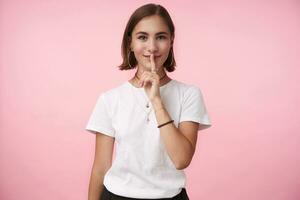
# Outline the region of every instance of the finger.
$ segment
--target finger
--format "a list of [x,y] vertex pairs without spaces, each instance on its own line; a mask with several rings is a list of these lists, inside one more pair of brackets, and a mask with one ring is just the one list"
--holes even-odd
[[154,54],[150,54],[150,59],[151,71],[152,73],[156,73],[156,69],[154,57]]
[[149,83],[151,83],[155,81],[155,77],[153,73],[149,72],[147,72],[145,71],[141,78],[142,86],[143,87],[147,85]]
[[143,87],[144,87],[150,82],[151,82],[149,78],[147,76],[143,81]]

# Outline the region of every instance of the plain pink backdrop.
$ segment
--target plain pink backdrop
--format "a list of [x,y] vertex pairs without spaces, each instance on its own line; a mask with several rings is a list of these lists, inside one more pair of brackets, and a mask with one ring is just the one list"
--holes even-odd
[[[279,1],[232,1],[201,1],[152,1],[166,6],[176,26],[175,51],[177,70],[169,74],[172,78],[201,87],[212,124],[212,128],[199,132],[197,149],[191,165],[185,171],[188,177],[187,190],[191,200],[296,200],[300,199],[300,147],[299,143],[300,117],[299,73],[300,31],[300,1],[285,0]],[[88,184],[94,153],[95,136],[84,129],[99,94],[128,80],[135,71],[119,71],[116,66],[121,63],[120,45],[126,23],[131,13],[138,7],[150,1],[139,1],[27,0],[0,0],[0,93],[1,97],[0,152],[0,200],[24,200],[78,200],[87,199]]]

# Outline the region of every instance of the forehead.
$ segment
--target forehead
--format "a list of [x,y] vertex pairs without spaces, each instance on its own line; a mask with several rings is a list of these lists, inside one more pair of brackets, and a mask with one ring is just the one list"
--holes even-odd
[[155,15],[154,16],[150,16],[146,17],[139,21],[133,30],[133,33],[140,32],[140,31],[145,32],[150,34],[154,34],[158,32],[165,32],[169,33],[169,29],[167,25],[163,19],[162,17]]

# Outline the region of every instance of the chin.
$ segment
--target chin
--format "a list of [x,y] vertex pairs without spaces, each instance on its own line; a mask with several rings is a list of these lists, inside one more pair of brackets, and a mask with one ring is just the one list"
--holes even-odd
[[[146,62],[139,62],[142,64],[140,65],[144,70],[151,71],[151,68],[150,63]],[[157,67],[158,71],[159,70],[164,67],[161,65],[163,64],[159,63],[155,65],[160,67]],[[139,64],[138,65],[139,67]]]

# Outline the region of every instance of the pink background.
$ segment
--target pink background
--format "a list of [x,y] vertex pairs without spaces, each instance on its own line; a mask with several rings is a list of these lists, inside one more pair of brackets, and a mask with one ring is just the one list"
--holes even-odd
[[[199,132],[197,150],[192,163],[186,171],[188,179],[187,190],[191,200],[266,200],[300,200],[300,165],[299,146],[300,136],[299,79],[300,25],[300,1],[285,0],[279,1],[206,1],[157,1],[168,9],[176,25],[175,50],[177,70],[170,74],[172,78],[199,86],[202,91],[213,125],[210,129]],[[135,9],[149,1],[123,1],[43,0],[1,0],[0,21],[0,93],[1,97],[0,152],[0,199],[11,200],[23,199],[30,200],[36,199],[51,200],[55,199],[74,200],[87,199],[88,184],[94,153],[95,136],[85,131],[84,129],[99,94],[128,80],[134,71],[119,71],[116,66],[121,63],[120,48],[123,31],[130,15]]]

